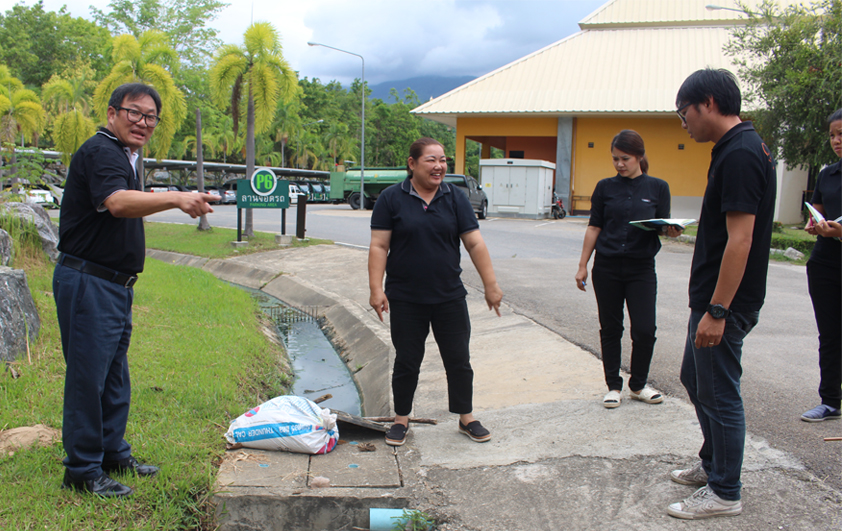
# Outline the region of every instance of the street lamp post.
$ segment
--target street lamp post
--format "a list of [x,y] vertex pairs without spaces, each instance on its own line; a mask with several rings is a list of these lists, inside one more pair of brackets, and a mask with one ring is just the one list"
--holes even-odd
[[752,15],[753,13],[749,11],[742,9],[721,6],[713,4],[709,4],[705,6],[706,9],[711,11],[718,10],[726,10],[745,14]]
[[361,132],[361,158],[360,201],[360,209],[365,210],[364,182],[365,160],[365,116],[366,90],[364,72],[365,72],[364,63],[364,59],[361,55],[341,49],[319,43],[311,42],[307,42],[308,46],[314,47],[318,46],[327,48],[344,53],[355,56],[360,58],[362,62],[362,76],[361,80],[362,84],[362,106],[361,113],[362,117]]

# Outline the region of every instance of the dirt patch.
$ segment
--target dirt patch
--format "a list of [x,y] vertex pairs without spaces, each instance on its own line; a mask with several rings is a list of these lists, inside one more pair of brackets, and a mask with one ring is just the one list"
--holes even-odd
[[27,449],[33,446],[49,446],[62,437],[60,431],[41,424],[29,427],[21,427],[3,431],[0,431],[0,456],[10,456],[20,449]]

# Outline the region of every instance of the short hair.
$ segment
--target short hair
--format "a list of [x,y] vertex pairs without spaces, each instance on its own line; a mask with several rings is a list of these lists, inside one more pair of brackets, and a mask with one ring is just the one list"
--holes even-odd
[[642,138],[635,130],[623,130],[612,139],[611,148],[636,157],[639,159],[640,167],[643,173],[647,173],[649,168],[649,163],[645,153],[644,143]]
[[842,120],[842,107],[831,114],[827,119],[828,124],[830,124],[836,121],[838,121]]
[[130,101],[136,100],[146,95],[150,96],[153,100],[156,106],[156,111],[160,116],[161,110],[161,99],[159,93],[151,86],[141,83],[126,83],[118,87],[113,91],[108,104],[111,107],[116,108],[121,107],[123,102],[127,96]]
[[718,69],[706,68],[697,71],[692,74],[684,81],[679,90],[676,99],[676,106],[680,107],[689,104],[696,106],[705,102],[710,98],[717,104],[720,114],[727,116],[739,116],[741,108],[741,94],[737,80],[734,74],[725,69]]
[[[410,146],[409,157],[417,161],[423,154],[424,148],[430,145],[439,145],[444,149],[444,145],[432,138],[428,137],[422,137],[417,140]],[[407,172],[409,177],[412,177],[412,171],[407,163]]]

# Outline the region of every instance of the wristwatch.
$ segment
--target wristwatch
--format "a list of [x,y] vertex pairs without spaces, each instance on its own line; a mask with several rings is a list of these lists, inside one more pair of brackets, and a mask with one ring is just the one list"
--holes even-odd
[[720,319],[727,318],[731,313],[731,311],[720,304],[709,304],[707,308],[707,312],[715,319]]

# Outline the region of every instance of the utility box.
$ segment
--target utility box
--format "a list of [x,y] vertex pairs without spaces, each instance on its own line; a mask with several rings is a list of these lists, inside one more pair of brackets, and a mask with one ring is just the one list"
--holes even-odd
[[547,161],[524,159],[483,159],[479,161],[482,186],[488,197],[488,214],[500,217],[510,217],[534,219],[551,218],[552,192],[555,164]]

